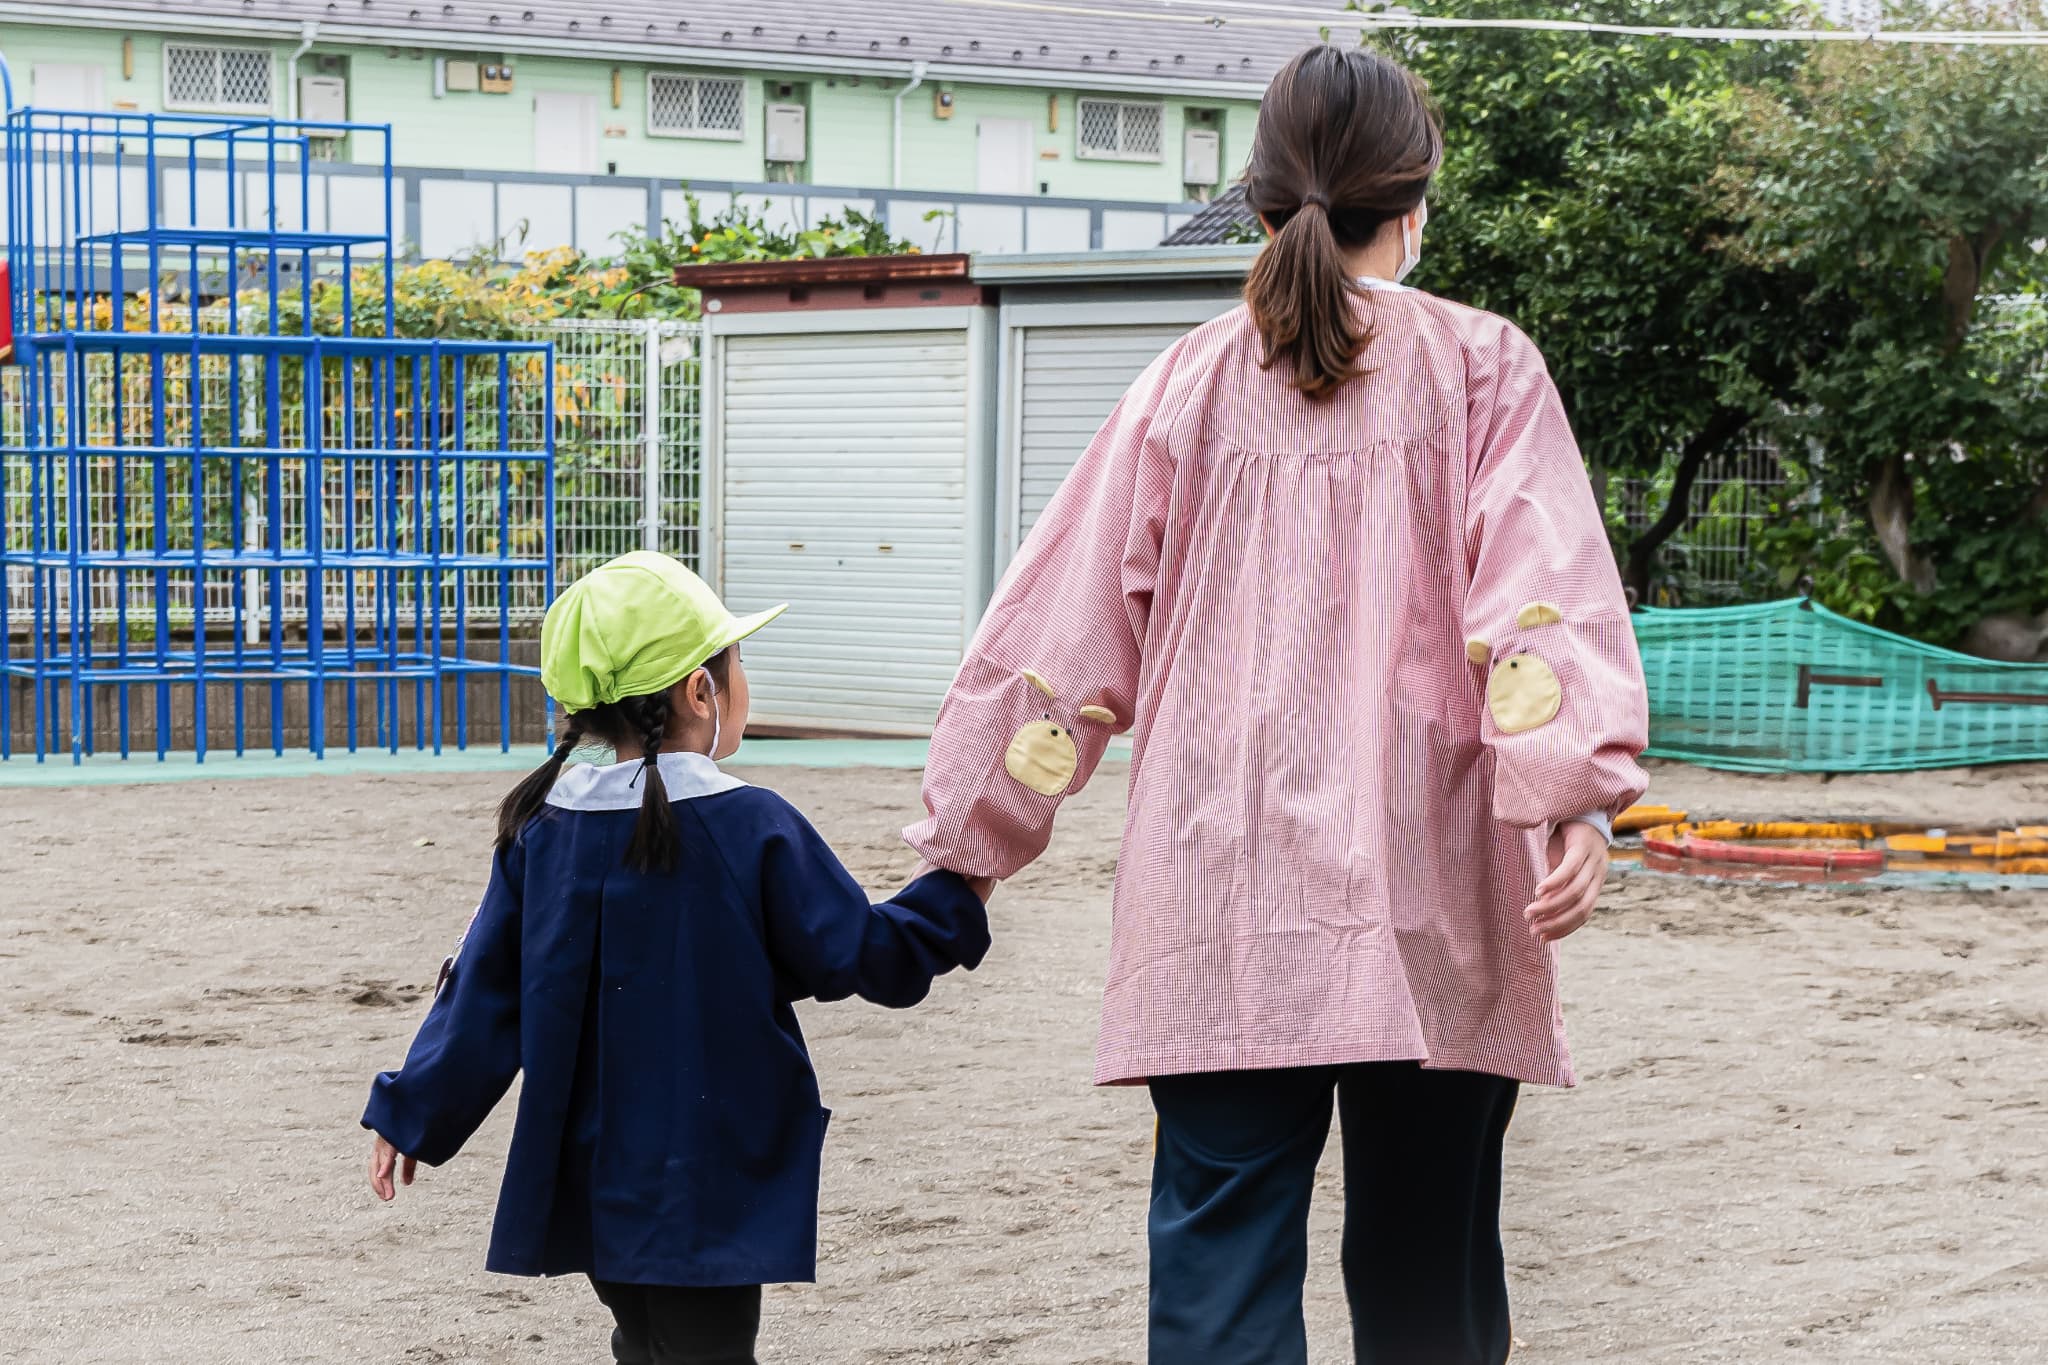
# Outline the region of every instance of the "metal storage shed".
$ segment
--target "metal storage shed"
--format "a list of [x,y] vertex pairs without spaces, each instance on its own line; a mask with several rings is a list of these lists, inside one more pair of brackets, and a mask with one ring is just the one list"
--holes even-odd
[[1126,389],[1155,358],[1187,331],[1235,307],[1256,246],[1213,246],[1116,253],[976,257],[973,280],[998,289],[998,426],[995,489],[994,568],[999,574]]
[[1021,540],[1129,384],[1183,332],[1234,307],[1254,248],[1211,247],[1055,256],[918,256],[682,267],[677,280],[703,291],[706,334],[704,381],[704,571],[738,611],[789,600],[792,612],[746,649],[756,726],[772,732],[926,735],[995,581]]
[[928,732],[991,587],[993,313],[964,256],[911,256],[683,268],[679,280],[703,291],[706,324],[704,514],[707,576],[739,611],[788,600],[791,612],[746,648],[755,726],[766,731],[921,735]]

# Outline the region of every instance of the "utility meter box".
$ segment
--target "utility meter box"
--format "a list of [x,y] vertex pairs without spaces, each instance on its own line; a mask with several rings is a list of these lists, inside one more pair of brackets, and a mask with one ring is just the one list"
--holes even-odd
[[299,117],[309,122],[338,123],[347,121],[347,83],[344,77],[325,75],[307,75],[299,77]]
[[1219,181],[1221,173],[1220,152],[1220,135],[1216,130],[1191,128],[1184,132],[1183,169],[1183,182],[1189,185],[1213,186]]
[[799,104],[776,103],[767,105],[765,122],[766,140],[766,161],[779,163],[798,163],[806,160],[806,107]]

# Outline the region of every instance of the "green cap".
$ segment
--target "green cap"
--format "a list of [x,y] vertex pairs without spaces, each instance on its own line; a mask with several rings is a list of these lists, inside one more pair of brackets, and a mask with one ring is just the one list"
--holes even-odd
[[786,604],[744,618],[734,616],[705,582],[674,558],[652,551],[635,551],[611,560],[567,587],[547,610],[541,631],[541,680],[548,694],[570,712],[664,690],[680,681],[723,651],[755,633],[786,610]]

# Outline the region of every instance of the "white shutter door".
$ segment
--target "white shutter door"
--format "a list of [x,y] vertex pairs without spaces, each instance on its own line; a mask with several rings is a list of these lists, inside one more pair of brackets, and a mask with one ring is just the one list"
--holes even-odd
[[723,359],[723,595],[741,613],[787,600],[790,612],[744,648],[754,720],[759,725],[873,733],[927,734],[960,659],[966,626],[966,481],[968,352],[964,330],[728,337]]
[[1021,331],[1020,450],[1017,544],[1023,539],[1127,389],[1153,360],[1192,328],[1187,323],[1120,326],[1032,327]]

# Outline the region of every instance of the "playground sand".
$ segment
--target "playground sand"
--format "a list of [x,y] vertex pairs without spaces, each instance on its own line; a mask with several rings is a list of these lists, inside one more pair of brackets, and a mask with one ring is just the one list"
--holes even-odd
[[[604,1356],[601,1311],[582,1283],[497,1279],[479,1268],[512,1106],[504,1105],[462,1157],[380,1207],[363,1187],[368,1138],[354,1125],[371,1071],[398,1061],[436,970],[475,901],[500,773],[0,791],[0,1077],[9,1132],[0,1145],[0,1360],[162,1362],[589,1362]],[[1527,1092],[1509,1140],[1506,1233],[1524,1365],[1588,1362],[2039,1362],[2048,1332],[2048,970],[2048,904],[2019,893],[1704,884],[1636,874],[1617,878],[1603,916],[1566,946],[1567,997],[1584,1083],[1576,1092]],[[851,1003],[803,1012],[835,1119],[827,1153],[819,1284],[770,1291],[763,1359],[781,1362],[1116,1362],[1141,1360],[1149,1117],[1144,1092],[1087,1086],[1118,820],[1119,784],[1107,779],[1068,809],[1053,853],[997,900],[997,948],[980,974],[941,980],[928,1007],[901,1015]],[[1660,768],[1652,797],[1703,815],[1893,815],[1955,822],[2048,822],[2048,768],[1823,782],[1755,779]],[[912,773],[780,770],[763,775],[809,811],[869,885],[892,886],[912,865],[893,833],[916,804]],[[1326,1160],[1307,1304],[1317,1363],[1348,1360],[1337,1260],[1338,1179]]]

